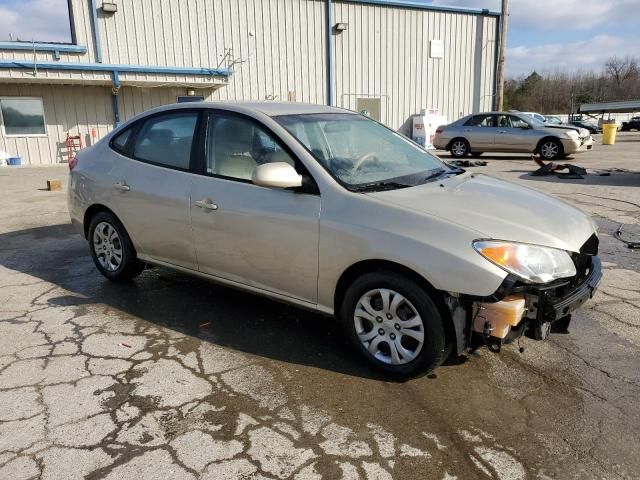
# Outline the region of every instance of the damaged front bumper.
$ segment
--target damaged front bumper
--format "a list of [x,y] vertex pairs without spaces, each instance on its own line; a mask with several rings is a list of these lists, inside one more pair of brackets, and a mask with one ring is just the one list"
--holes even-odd
[[526,333],[533,338],[541,340],[547,337],[554,325],[560,326],[556,330],[566,330],[572,313],[592,297],[602,278],[601,260],[595,255],[576,254],[574,261],[578,267],[576,276],[568,279],[564,279],[543,285],[521,283],[514,275],[507,276],[498,290],[491,297],[451,296],[447,300],[456,332],[457,346],[457,353],[462,354],[468,350],[486,345],[493,351],[499,351],[502,345],[510,342]]

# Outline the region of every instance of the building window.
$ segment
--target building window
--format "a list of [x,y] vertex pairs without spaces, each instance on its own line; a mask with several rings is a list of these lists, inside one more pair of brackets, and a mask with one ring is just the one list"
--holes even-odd
[[[3,21],[8,16],[6,21],[1,22],[0,41],[35,42],[49,42],[69,44],[74,43],[74,33],[73,35],[71,0],[53,0],[39,1],[13,0],[0,0],[0,6],[7,8],[0,8],[4,16]],[[79,8],[86,8],[86,1],[85,6]]]
[[29,136],[46,135],[44,113],[42,99],[38,98],[4,97],[0,99],[0,115],[3,127],[4,134],[8,136]]

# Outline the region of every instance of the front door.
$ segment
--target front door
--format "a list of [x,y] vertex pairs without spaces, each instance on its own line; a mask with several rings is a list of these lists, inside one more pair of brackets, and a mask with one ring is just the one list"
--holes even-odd
[[195,175],[191,191],[191,218],[199,269],[205,273],[314,304],[317,300],[318,248],[320,204],[320,195],[285,189],[272,189],[254,185],[250,180],[254,169],[260,164],[271,162],[289,162],[302,174],[302,167],[273,136],[253,120],[236,114],[211,113],[208,118],[205,145],[205,164],[200,175]]
[[468,140],[472,152],[477,152],[490,151],[494,148],[495,126],[495,116],[491,114],[480,114],[474,116],[467,121],[463,127],[464,137]]
[[507,114],[501,114],[496,116],[498,126],[496,129],[495,141],[496,147],[502,151],[511,152],[515,152],[532,153],[534,150],[540,137],[539,132],[537,132],[524,120],[516,116]]
[[132,128],[133,135],[127,152],[123,151],[112,172],[116,213],[125,226],[139,254],[156,260],[196,270],[197,266],[192,238],[190,234],[189,197],[192,175],[189,171],[198,116],[197,110],[174,110],[150,117]]

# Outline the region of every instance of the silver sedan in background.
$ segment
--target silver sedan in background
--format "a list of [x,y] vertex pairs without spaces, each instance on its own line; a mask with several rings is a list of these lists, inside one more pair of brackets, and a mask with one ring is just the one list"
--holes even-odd
[[592,148],[594,140],[586,130],[577,130],[573,127],[542,123],[525,114],[509,112],[487,112],[467,116],[450,124],[438,127],[433,143],[436,148],[449,151],[453,157],[462,158],[470,154],[476,156],[486,152],[493,152],[539,154],[543,159],[552,160],[568,155],[584,152]]

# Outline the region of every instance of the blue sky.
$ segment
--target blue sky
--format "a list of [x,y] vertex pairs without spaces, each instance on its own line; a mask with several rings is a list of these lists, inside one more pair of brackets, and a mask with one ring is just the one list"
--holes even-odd
[[[540,72],[557,71],[601,70],[606,59],[612,56],[640,55],[640,0],[510,0],[509,38],[506,64],[509,77],[525,75],[534,70]],[[10,34],[23,40],[68,42],[70,38],[68,18],[66,8],[67,0],[0,0],[0,40],[8,40]],[[429,3],[478,8],[500,9],[501,0],[414,0]]]

